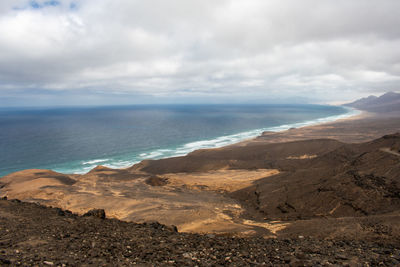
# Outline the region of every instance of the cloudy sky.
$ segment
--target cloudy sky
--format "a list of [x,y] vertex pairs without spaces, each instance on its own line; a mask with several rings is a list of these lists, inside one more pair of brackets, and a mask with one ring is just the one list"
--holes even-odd
[[367,95],[400,90],[400,1],[396,0],[292,0],[242,0],[57,0],[0,0],[0,106],[37,105],[87,105],[110,104],[167,103],[292,102],[332,103],[345,101]]

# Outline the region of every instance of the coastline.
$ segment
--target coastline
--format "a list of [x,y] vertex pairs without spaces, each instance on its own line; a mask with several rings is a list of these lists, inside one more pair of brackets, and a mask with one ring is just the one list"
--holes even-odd
[[[251,144],[255,144],[269,142],[284,142],[304,139],[323,138],[330,138],[337,139],[344,142],[360,142],[380,137],[379,134],[375,134],[368,136],[364,136],[356,139],[348,138],[343,139],[340,135],[329,135],[327,131],[321,133],[321,127],[335,128],[337,123],[352,122],[356,122],[368,119],[372,119],[383,115],[346,107],[342,107],[349,111],[339,115],[330,116],[312,120],[276,126],[261,128],[235,134],[217,137],[212,139],[191,142],[181,145],[176,148],[162,148],[140,154],[140,158],[130,160],[125,154],[118,158],[96,158],[79,161],[79,167],[62,167],[44,166],[40,169],[47,169],[64,174],[68,174],[79,175],[88,173],[99,165],[114,169],[125,169],[140,163],[145,160],[156,160],[184,156],[198,150],[209,149],[222,149],[226,147],[245,146]],[[384,132],[388,125],[382,125],[382,131],[375,131],[378,133]],[[366,126],[364,130],[370,131]],[[300,132],[306,132],[309,134],[304,134]],[[356,129],[353,133],[355,135]]]
[[[34,114],[28,125],[33,124],[32,135],[25,135],[22,129],[20,136],[15,137],[18,142],[14,144],[11,139],[7,141],[8,136],[13,137],[5,131],[5,152],[9,151],[0,169],[0,177],[16,171],[35,168],[50,169],[65,174],[85,174],[100,164],[114,169],[125,168],[148,159],[158,159],[182,156],[199,149],[213,149],[231,145],[260,136],[265,131],[282,131],[294,127],[299,127],[333,121],[350,115],[351,110],[338,106],[308,105],[289,105],[233,106],[228,108],[216,106],[209,110],[195,106],[182,110],[173,106],[166,109],[169,118],[166,123],[146,129],[137,121],[122,120],[110,125],[94,123],[91,127],[80,126],[81,122],[88,120],[92,114],[90,109],[79,111],[79,115],[62,112],[56,113],[57,117],[64,118],[73,121],[72,125],[60,123],[47,127],[44,122],[52,118],[47,111],[42,114]],[[179,120],[184,121],[180,115],[182,111],[189,113],[191,119],[194,110],[206,115],[193,116],[196,120],[174,129],[167,128],[169,121]],[[124,109],[114,114],[125,118],[127,114],[143,114],[135,109]],[[97,116],[95,121],[102,121],[98,118],[106,118],[110,111],[106,110]],[[106,129],[97,135],[91,132],[99,127]],[[35,147],[42,143],[46,144],[46,140],[50,140],[48,146]],[[219,121],[214,130],[211,126]],[[56,135],[49,134],[53,132],[60,132]],[[207,120],[204,126],[201,120]],[[120,130],[122,121],[124,128]],[[115,142],[109,137],[115,137]],[[79,129],[85,129],[82,133]],[[158,118],[156,113],[155,122]],[[149,142],[145,140],[154,140]]]
[[84,174],[89,172],[97,166],[92,164],[98,164],[105,167],[115,169],[124,169],[129,168],[145,160],[157,160],[185,156],[198,150],[207,149],[219,149],[231,146],[239,146],[252,141],[260,137],[265,131],[270,131],[278,133],[285,132],[293,128],[311,127],[329,123],[334,123],[343,120],[354,120],[366,116],[367,112],[347,107],[340,106],[349,111],[343,114],[324,117],[312,120],[308,120],[289,124],[260,128],[228,135],[221,136],[210,139],[195,141],[183,144],[173,149],[169,148],[161,148],[140,154],[142,158],[138,160],[131,161],[124,159],[119,162],[109,163],[105,163],[107,159],[92,159],[85,162],[82,164],[91,164],[92,166],[86,168],[82,171],[69,172],[62,169],[53,168],[52,170],[58,172],[66,174]]
[[252,143],[265,142],[287,142],[300,140],[321,139],[333,139],[345,143],[360,143],[374,140],[383,136],[384,135],[395,133],[400,131],[400,113],[395,115],[383,113],[374,113],[366,111],[362,111],[358,114],[345,118],[339,119],[335,121],[323,123],[315,125],[292,129],[282,132],[265,132],[260,136],[254,139]]
[[[197,150],[185,156],[143,161],[128,168],[112,169],[100,165],[84,175],[58,173],[50,170],[26,170],[9,174],[0,180],[1,196],[58,207],[82,214],[93,208],[103,208],[109,216],[121,220],[138,222],[153,221],[176,225],[180,231],[189,232],[224,233],[228,232],[240,235],[261,235],[274,238],[277,232],[285,229],[291,225],[284,222],[272,222],[285,217],[288,212],[293,212],[275,201],[286,203],[285,194],[275,186],[292,187],[293,183],[286,184],[281,178],[290,175],[302,182],[301,176],[295,176],[303,171],[312,172],[313,168],[302,169],[305,163],[311,164],[321,156],[345,146],[356,146],[345,142],[362,143],[391,133],[400,132],[400,116],[387,118],[366,113],[362,113],[351,117],[339,120],[277,132],[265,132],[252,140],[218,148]],[[264,195],[265,201],[279,207],[262,215],[248,207],[252,200],[263,187],[253,186],[270,181],[271,191]],[[322,170],[330,172],[333,165],[321,158]],[[264,217],[268,214],[273,214],[283,209],[281,217]],[[308,176],[318,179],[319,171]],[[310,187],[313,192],[318,195],[318,188]],[[279,194],[271,199],[267,199],[272,193]],[[388,145],[379,146],[376,153],[383,153],[379,149]],[[326,207],[327,212],[336,207]],[[318,181],[312,183],[317,185],[323,181]],[[299,191],[296,186],[293,192]],[[296,202],[303,198],[299,197]]]
[[362,110],[360,110],[353,108],[349,108],[350,110],[358,112],[356,113],[358,114],[351,115],[344,117],[337,118],[333,120],[327,121],[322,121],[317,123],[301,126],[297,128],[296,127],[292,127],[288,129],[284,129],[279,131],[265,131],[259,134],[258,136],[244,140],[238,142],[230,145],[227,145],[232,147],[239,146],[245,146],[253,142],[259,142],[258,138],[262,137],[265,133],[279,134],[283,134],[288,133],[296,129],[300,130],[303,128],[311,129],[316,128],[319,126],[328,125],[334,125],[332,124],[348,121],[353,121],[370,118],[373,118],[377,116],[376,114]]
[[[217,150],[229,147],[241,146],[246,145],[253,142],[257,142],[260,137],[266,132],[271,132],[279,134],[284,133],[291,130],[295,128],[299,129],[311,127],[315,127],[326,124],[331,124],[343,121],[350,121],[362,119],[375,116],[374,114],[366,111],[355,109],[356,108],[342,107],[350,111],[343,114],[325,117],[313,120],[312,120],[290,124],[268,127],[253,130],[241,133],[225,136],[218,137],[210,140],[204,140],[193,142],[186,144],[182,145],[182,147],[186,146],[190,146],[195,143],[207,143],[217,139],[221,139],[228,138],[232,136],[240,136],[246,133],[254,132],[253,136],[246,138],[225,143],[221,145],[213,146],[208,146],[200,147],[190,150],[189,150],[184,153],[177,153],[177,154],[165,157],[148,158],[141,160],[157,160],[185,156],[196,151],[205,149],[210,150],[216,149]],[[117,168],[120,169],[124,169],[129,168],[135,165],[140,163],[142,161],[138,161],[128,166]],[[114,167],[106,164],[102,166],[110,168]]]

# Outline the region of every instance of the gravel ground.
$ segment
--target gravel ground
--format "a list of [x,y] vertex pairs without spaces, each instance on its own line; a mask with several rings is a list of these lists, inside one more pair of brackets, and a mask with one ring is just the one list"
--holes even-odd
[[324,266],[329,265],[346,266],[391,266],[400,265],[400,242],[396,240],[354,241],[348,240],[326,240],[300,236],[292,239],[241,238],[228,236],[177,233],[173,227],[162,225],[156,222],[139,224],[111,219],[102,219],[103,213],[94,211],[88,216],[78,216],[69,212],[32,203],[25,203],[15,200],[1,199],[0,204],[0,265],[29,266],[129,266],[133,265],[150,266],[253,266],[261,265],[272,266]]

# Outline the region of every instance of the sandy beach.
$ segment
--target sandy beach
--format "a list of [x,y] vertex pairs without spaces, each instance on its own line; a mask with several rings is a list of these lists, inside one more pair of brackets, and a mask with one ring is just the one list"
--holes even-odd
[[360,114],[341,119],[331,122],[322,123],[317,125],[307,126],[299,128],[293,128],[286,131],[276,132],[263,132],[260,136],[253,139],[243,141],[233,145],[234,146],[242,146],[251,145],[268,142],[274,143],[279,142],[285,142],[299,140],[326,138],[334,139],[346,143],[359,143],[369,141],[380,137],[389,133],[399,132],[400,114],[390,114],[390,116],[364,111],[360,111]]

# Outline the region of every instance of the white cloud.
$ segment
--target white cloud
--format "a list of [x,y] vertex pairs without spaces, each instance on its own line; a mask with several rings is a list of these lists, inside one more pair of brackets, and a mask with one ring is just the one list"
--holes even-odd
[[322,1],[316,0],[294,1],[237,1],[231,0],[217,1],[107,0],[85,1],[59,0],[60,5],[46,6],[44,1],[36,1],[41,8],[32,7],[31,1],[1,0],[0,7],[0,94],[12,94],[16,97],[30,88],[51,90],[98,92],[173,96],[236,96],[241,99],[295,96],[309,93],[317,99],[337,100],[359,96],[367,93],[398,89],[400,74],[400,15],[400,0],[386,0]]

